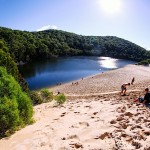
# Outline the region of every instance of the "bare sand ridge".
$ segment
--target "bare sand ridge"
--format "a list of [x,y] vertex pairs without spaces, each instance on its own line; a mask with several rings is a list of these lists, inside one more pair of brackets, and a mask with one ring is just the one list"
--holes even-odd
[[[57,107],[54,102],[39,105],[34,107],[35,113],[34,117],[37,122],[32,125],[28,126],[8,138],[0,139],[0,150],[72,150],[76,149],[83,150],[132,150],[136,149],[143,150],[150,150],[150,109],[143,107],[143,105],[132,102],[137,96],[142,94],[143,88],[150,87],[150,68],[130,65],[124,68],[107,72],[103,74],[87,78],[79,82],[79,85],[72,85],[70,83],[54,88],[55,91],[59,90],[66,93],[68,96],[68,101],[61,106]],[[120,89],[120,84],[131,80],[134,75],[136,81],[134,85],[129,88],[128,96],[120,96],[118,93]],[[108,80],[111,81],[109,84]]]

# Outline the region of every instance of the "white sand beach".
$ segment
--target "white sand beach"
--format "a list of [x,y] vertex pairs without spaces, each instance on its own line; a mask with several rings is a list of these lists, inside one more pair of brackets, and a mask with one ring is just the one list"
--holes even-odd
[[[82,150],[132,150],[136,149],[143,150],[150,150],[150,109],[145,107],[141,104],[133,102],[135,98],[143,94],[144,88],[149,87],[150,89],[150,67],[137,66],[133,65],[130,65],[123,68],[106,72],[92,77],[88,77],[77,81],[79,85],[73,85],[70,83],[55,87],[52,89],[56,94],[58,91],[66,93],[67,98],[67,102],[61,106],[57,106],[54,102],[42,104],[34,107],[35,112],[34,117],[36,121],[35,123],[24,128],[14,134],[11,137],[0,139],[0,150],[73,150],[77,149]],[[131,82],[132,77],[135,77],[135,82],[133,86],[128,87],[127,96],[120,96],[119,92],[121,84]]]

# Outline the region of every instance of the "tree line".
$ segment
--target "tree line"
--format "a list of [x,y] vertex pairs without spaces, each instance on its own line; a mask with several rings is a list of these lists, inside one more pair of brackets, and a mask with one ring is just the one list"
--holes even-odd
[[91,55],[100,56],[106,56],[118,58],[127,59],[138,61],[141,61],[145,59],[149,59],[150,57],[150,52],[145,50],[145,49],[133,43],[123,39],[117,37],[111,36],[85,36],[79,35],[72,33],[67,32],[58,30],[49,30],[37,32],[31,32],[15,30],[10,29],[1,27],[0,30],[0,39],[2,39],[6,44],[8,46],[11,57],[16,61],[14,62],[21,62],[19,61],[27,62],[36,59],[42,59],[54,57],[65,56]]

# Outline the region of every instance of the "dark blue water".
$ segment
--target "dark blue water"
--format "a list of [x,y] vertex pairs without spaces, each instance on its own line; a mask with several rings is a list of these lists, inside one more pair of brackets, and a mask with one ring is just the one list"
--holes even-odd
[[85,77],[96,74],[113,69],[120,68],[126,65],[130,64],[134,64],[135,62],[127,60],[108,58],[110,57],[66,57],[68,58],[49,59],[51,60],[39,61],[33,62],[19,67],[21,73],[28,83],[29,87],[29,89],[33,90],[37,90],[43,88],[57,85],[57,83],[63,83],[79,79],[83,77]]

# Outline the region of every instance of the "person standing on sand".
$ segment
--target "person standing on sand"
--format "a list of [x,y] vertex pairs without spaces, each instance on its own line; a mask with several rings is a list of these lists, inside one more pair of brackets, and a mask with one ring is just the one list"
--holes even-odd
[[130,83],[126,83],[128,84],[124,84],[121,86],[121,90],[120,94],[124,94],[121,96],[125,96],[126,94],[127,88],[125,87],[130,86]]
[[134,76],[131,82],[131,84],[132,86],[135,80]]

